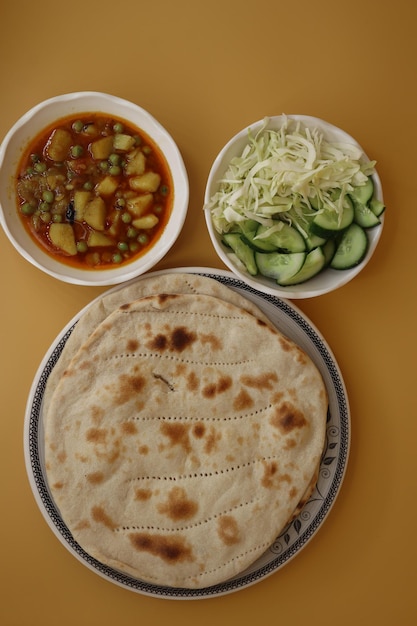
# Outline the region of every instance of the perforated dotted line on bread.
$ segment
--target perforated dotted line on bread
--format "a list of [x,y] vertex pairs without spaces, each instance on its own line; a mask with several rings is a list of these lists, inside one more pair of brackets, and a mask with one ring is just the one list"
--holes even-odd
[[[185,280],[185,283],[192,293],[197,295],[201,295],[201,293],[192,283],[187,280]],[[204,295],[203,293],[202,295]]]
[[192,524],[188,524],[183,526],[170,527],[168,528],[161,526],[148,525],[134,526],[131,525],[127,526],[122,526],[112,529],[116,532],[133,531],[144,530],[171,533],[176,533],[180,531],[187,531],[206,524],[223,516],[234,512],[239,509],[252,505],[263,500],[265,498],[257,497],[244,502],[242,502],[232,507],[227,508],[221,511]]
[[228,473],[232,473],[241,469],[263,462],[277,460],[279,457],[275,454],[274,456],[262,457],[234,466],[229,466],[223,469],[215,470],[208,472],[193,472],[186,474],[180,474],[176,476],[169,475],[163,476],[138,476],[127,480],[127,482],[135,482],[151,480],[154,481],[158,481],[173,482],[198,478],[206,478],[214,476],[220,476]]
[[215,568],[209,570],[207,569],[194,575],[190,575],[186,578],[189,580],[193,580],[196,578],[201,578],[209,574],[212,574],[221,570],[227,567],[232,563],[237,560],[239,560],[247,555],[252,554],[255,552],[259,554],[261,550],[264,551],[271,545],[269,542],[262,542],[256,546],[241,553],[237,555]]
[[179,362],[192,365],[228,366],[235,366],[245,364],[249,364],[257,361],[254,359],[249,359],[234,361],[206,361],[187,359],[171,354],[161,354],[153,352],[146,353],[136,352],[129,353],[122,353],[108,356],[103,358],[104,361],[109,361],[126,358],[149,358],[162,359],[174,361],[179,361]]
[[242,414],[221,416],[211,415],[188,416],[186,415],[154,415],[156,416],[148,415],[137,415],[130,417],[128,421],[138,421],[147,422],[151,421],[190,422],[227,422],[248,419],[255,417],[272,409],[272,405],[269,404],[254,411]]
[[[212,318],[222,320],[243,320],[248,318],[241,314],[223,314],[195,311],[184,310],[178,311],[170,309],[161,309],[154,307],[149,309],[145,308],[136,310],[137,309],[118,309],[118,313],[127,315],[130,314],[149,314],[153,315],[158,312],[175,316],[179,316],[182,318],[186,316],[191,317],[195,317]],[[247,317],[250,317],[249,312]]]

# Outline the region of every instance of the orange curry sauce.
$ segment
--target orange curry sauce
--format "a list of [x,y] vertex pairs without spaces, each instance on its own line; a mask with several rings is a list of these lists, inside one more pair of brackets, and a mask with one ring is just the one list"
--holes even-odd
[[149,250],[161,235],[170,215],[173,199],[173,186],[170,170],[162,152],[146,133],[119,118],[101,113],[86,113],[61,119],[43,130],[28,144],[19,164],[16,182],[19,214],[27,230],[36,243],[59,261],[84,269],[104,269],[130,262]]

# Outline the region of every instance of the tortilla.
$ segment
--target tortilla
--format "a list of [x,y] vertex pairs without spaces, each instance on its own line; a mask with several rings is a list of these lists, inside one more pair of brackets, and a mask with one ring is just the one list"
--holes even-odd
[[321,375],[307,354],[275,329],[245,309],[208,294],[159,294],[124,304],[105,317],[77,351],[53,393],[45,420],[45,457],[47,477],[52,495],[66,524],[81,548],[101,562],[152,584],[198,589],[219,583],[242,572],[270,546],[291,517],[314,478],[323,449],[328,398]]

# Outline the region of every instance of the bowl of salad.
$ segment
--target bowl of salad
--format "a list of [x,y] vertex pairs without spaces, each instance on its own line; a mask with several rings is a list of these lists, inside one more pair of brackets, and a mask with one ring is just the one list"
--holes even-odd
[[370,261],[382,232],[385,207],[380,179],[375,168],[375,161],[370,160],[356,140],[342,130],[318,118],[301,115],[281,115],[260,120],[237,133],[223,148],[216,158],[209,173],[205,192],[204,205],[207,227],[216,252],[227,267],[249,285],[265,293],[291,299],[308,298],[328,293],[351,281]]
[[76,92],[53,97],[33,107],[17,121],[5,136],[0,146],[0,222],[11,243],[24,258],[44,272],[65,282],[83,285],[111,285],[126,281],[146,272],[165,256],[180,234],[187,212],[189,192],[188,177],[179,149],[168,131],[148,112],[136,104],[109,94],[98,92]]

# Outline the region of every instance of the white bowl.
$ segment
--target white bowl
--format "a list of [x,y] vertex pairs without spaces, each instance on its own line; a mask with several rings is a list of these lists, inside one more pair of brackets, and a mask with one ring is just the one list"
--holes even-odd
[[[273,280],[260,275],[252,276],[241,267],[236,265],[229,256],[230,251],[221,243],[221,236],[215,229],[207,204],[218,189],[220,179],[224,176],[232,158],[241,154],[248,141],[248,130],[254,135],[266,122],[262,119],[245,128],[230,139],[217,156],[209,173],[204,197],[206,223],[214,247],[218,255],[225,265],[244,282],[254,288],[264,293],[280,297],[291,299],[309,298],[330,292],[346,284],[361,272],[372,257],[382,232],[384,217],[380,216],[381,224],[367,231],[369,244],[366,256],[360,264],[353,268],[345,270],[325,269],[314,277],[303,283],[286,287],[280,286]],[[320,129],[326,141],[345,142],[353,144],[361,149],[366,159],[368,158],[361,147],[352,137],[342,130],[318,118],[301,115],[287,115],[288,120],[300,121],[304,127]],[[375,172],[372,176],[374,184],[374,196],[383,203],[382,189],[379,175]],[[267,129],[279,129],[284,121],[284,116],[274,116],[269,118]]]
[[[188,208],[189,190],[188,176],[179,150],[173,139],[157,120],[139,106],[126,100],[105,93],[95,92],[75,92],[54,97],[38,104],[21,117],[7,133],[0,147],[0,222],[11,243],[22,256],[39,269],[60,280],[74,284],[96,286],[117,284],[131,279],[146,272],[162,259],[173,245],[182,229]],[[161,236],[149,251],[130,263],[119,265],[109,269],[86,270],[72,267],[53,258],[39,247],[31,238],[23,226],[17,210],[17,202],[14,186],[14,179],[19,161],[24,150],[32,138],[56,120],[74,114],[87,112],[103,112],[124,119],[145,132],[159,147],[164,155],[171,171],[174,189],[174,199],[170,218]]]

